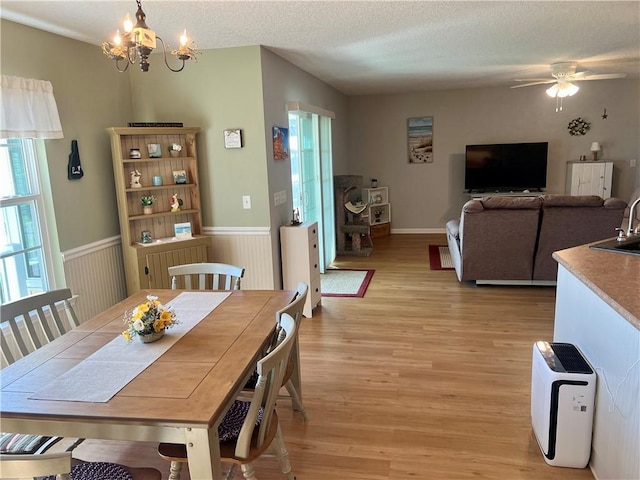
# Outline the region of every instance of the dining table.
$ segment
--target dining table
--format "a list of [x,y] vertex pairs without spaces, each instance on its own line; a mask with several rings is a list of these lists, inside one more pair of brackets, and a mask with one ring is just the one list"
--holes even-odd
[[[0,411],[3,431],[84,438],[152,442],[180,443],[187,445],[188,463],[191,478],[205,480],[222,478],[218,431],[219,424],[248,379],[273,336],[276,325],[276,312],[284,307],[294,298],[295,292],[284,290],[242,290],[227,292],[210,292],[154,289],[139,291],[0,371],[1,392]],[[121,334],[125,327],[123,320],[137,305],[144,303],[149,295],[156,296],[161,303],[174,308],[179,324],[167,330],[161,339],[153,343],[141,343],[135,336],[128,342]]]

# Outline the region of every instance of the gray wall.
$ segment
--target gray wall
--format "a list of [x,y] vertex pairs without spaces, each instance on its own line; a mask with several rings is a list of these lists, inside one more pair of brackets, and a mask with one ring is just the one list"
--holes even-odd
[[[549,141],[549,150],[547,188],[548,193],[564,193],[566,162],[584,154],[591,158],[589,147],[593,141],[599,141],[603,148],[600,158],[615,161],[613,194],[627,200],[638,182],[640,166],[630,168],[629,159],[640,159],[640,82],[636,80],[615,80],[580,82],[580,91],[573,97],[565,98],[563,112],[555,113],[555,101],[544,93],[545,86],[511,89],[507,87],[423,92],[403,95],[349,97],[349,173],[378,178],[380,186],[388,186],[392,212],[392,229],[398,231],[441,231],[448,220],[459,216],[461,206],[468,198],[464,193],[464,153],[466,144]],[[409,164],[407,157],[407,118],[433,115],[434,121],[434,164]],[[591,123],[591,130],[584,136],[574,137],[568,134],[567,123],[578,115]],[[609,117],[605,120],[600,117],[605,107]]]

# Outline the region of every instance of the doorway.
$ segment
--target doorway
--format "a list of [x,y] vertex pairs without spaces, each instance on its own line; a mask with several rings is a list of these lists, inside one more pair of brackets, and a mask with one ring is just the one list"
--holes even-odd
[[293,208],[298,210],[302,222],[318,222],[320,273],[324,273],[326,267],[334,261],[336,256],[335,225],[331,133],[331,121],[335,114],[315,107],[297,102],[289,102],[289,124],[291,164],[291,176]]

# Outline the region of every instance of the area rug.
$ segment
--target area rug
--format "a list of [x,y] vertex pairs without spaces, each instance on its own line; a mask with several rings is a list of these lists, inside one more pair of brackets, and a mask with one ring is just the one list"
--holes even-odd
[[431,270],[453,270],[454,268],[448,246],[434,245],[429,245],[428,249],[429,253],[429,257],[430,267]]
[[341,269],[328,269],[320,276],[321,282],[321,295],[324,297],[363,297],[368,287],[375,270]]

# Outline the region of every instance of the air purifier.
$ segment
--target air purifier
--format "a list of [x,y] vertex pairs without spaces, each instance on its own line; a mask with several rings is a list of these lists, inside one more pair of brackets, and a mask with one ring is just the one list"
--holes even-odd
[[566,343],[554,343],[539,341],[533,345],[531,396],[531,416],[533,431],[546,463],[550,465],[562,467],[583,468],[587,466],[590,456],[596,381],[596,374],[582,354],[574,345]]

